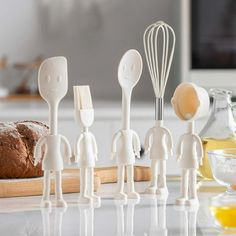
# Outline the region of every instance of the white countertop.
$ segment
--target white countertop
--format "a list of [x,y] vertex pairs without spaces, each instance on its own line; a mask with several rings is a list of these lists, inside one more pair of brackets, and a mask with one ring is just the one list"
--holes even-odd
[[[136,203],[131,201],[124,205],[116,203],[111,197],[111,193],[114,189],[115,185],[111,184],[102,185],[98,192],[103,196],[101,207],[96,208],[77,206],[76,201],[79,194],[68,194],[64,196],[69,205],[66,210],[52,208],[51,213],[46,210],[41,211],[39,207],[40,197],[30,197],[10,198],[0,199],[0,235],[5,236],[47,236],[51,235],[56,236],[72,236],[76,235],[85,236],[114,236],[112,235],[127,236],[153,235],[162,236],[187,236],[204,235],[202,236],[215,235],[223,235],[215,225],[209,210],[209,200],[211,196],[219,194],[219,192],[200,191],[199,194],[200,205],[199,209],[179,209],[174,206],[175,199],[179,194],[179,182],[168,182],[170,194],[166,203],[155,198],[149,198],[142,194],[140,203]],[[136,184],[136,189],[141,193],[147,184],[146,182],[140,182]]]
[[[10,117],[14,117],[17,116],[17,118],[26,119],[24,118],[29,117],[32,119],[36,119],[40,120],[44,119],[48,117],[48,107],[45,101],[24,102],[20,101],[18,102],[4,101],[0,102],[0,106],[1,112],[0,119],[6,119]],[[95,116],[96,120],[103,119],[120,119],[121,115],[121,102],[103,101],[94,102]],[[149,103],[137,102],[133,101],[131,107],[131,117],[135,118],[148,119],[146,118],[154,119],[154,101]],[[59,119],[69,119],[73,118],[73,100],[62,100],[59,106]],[[164,112],[166,118],[170,117],[174,117],[174,113],[171,108],[170,104],[166,104]]]

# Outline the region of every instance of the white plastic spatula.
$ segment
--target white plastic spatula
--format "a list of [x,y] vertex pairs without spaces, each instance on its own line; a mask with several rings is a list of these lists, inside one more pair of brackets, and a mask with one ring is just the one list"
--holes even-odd
[[[58,107],[60,102],[66,94],[68,87],[67,64],[67,59],[64,57],[52,57],[45,60],[41,65],[39,69],[38,77],[38,81],[39,91],[42,98],[48,103],[49,109],[49,115],[50,135],[42,136],[38,141],[35,148],[34,156],[35,160],[34,164],[37,165],[41,160],[42,155],[40,154],[43,152],[42,169],[44,172],[44,181],[43,196],[41,204],[41,207],[47,208],[51,208],[50,193],[50,177],[52,170],[55,174],[55,198],[57,207],[66,207],[66,203],[63,198],[62,192],[61,179],[61,172],[64,168],[63,159],[69,163],[71,156],[71,150],[69,142],[65,136],[58,134],[57,119],[58,121]],[[61,145],[65,145],[65,152],[63,155],[61,152]]]
[[120,61],[118,69],[118,80],[120,85],[122,89],[122,113],[123,119],[122,123],[123,125],[123,129],[129,129],[130,127],[130,106],[132,90],[138,82],[140,78],[142,71],[143,65],[141,56],[137,50],[131,49],[130,48],[123,56]]

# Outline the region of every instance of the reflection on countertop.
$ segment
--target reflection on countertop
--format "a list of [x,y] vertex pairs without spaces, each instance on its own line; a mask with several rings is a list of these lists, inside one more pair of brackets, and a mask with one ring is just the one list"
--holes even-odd
[[[100,235],[109,236],[113,235],[126,236],[146,236],[150,235],[167,236],[193,236],[200,235],[204,236],[215,235],[219,235],[220,231],[216,228],[208,206],[210,197],[217,193],[203,192],[199,192],[200,207],[195,209],[181,208],[176,208],[173,203],[178,194],[179,183],[175,181],[168,183],[170,194],[167,200],[141,194],[141,198],[140,202],[129,201],[125,202],[119,202],[115,201],[111,198],[111,194],[114,189],[114,184],[108,184],[102,185],[98,192],[102,197],[103,195],[101,206],[82,206],[77,204],[78,194],[65,194],[65,198],[68,203],[68,208],[64,210],[62,209],[57,209],[53,207],[51,211],[39,208],[40,197],[28,197],[0,199],[0,235],[23,236],[40,236],[65,236],[69,235],[92,236]],[[139,181],[136,185],[136,189],[142,193],[148,183]],[[11,226],[14,221],[14,227]]]

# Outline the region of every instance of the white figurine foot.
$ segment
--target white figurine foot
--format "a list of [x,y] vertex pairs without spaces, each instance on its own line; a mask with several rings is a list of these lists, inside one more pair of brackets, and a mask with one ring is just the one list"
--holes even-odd
[[127,193],[128,200],[129,199],[140,199],[140,195],[136,192],[131,192]]
[[188,200],[187,199],[186,204],[188,206],[198,206],[199,204],[199,202],[197,198],[192,198]]
[[163,188],[158,188],[156,192],[157,195],[161,195],[166,196],[169,194],[168,189],[169,188],[165,187]]
[[86,196],[80,196],[78,202],[80,204],[92,204],[92,199]]
[[114,199],[117,200],[127,200],[127,195],[125,193],[119,192],[121,193],[117,193],[114,195]]
[[176,205],[177,205],[181,206],[186,205],[187,199],[183,197],[179,197],[181,198],[176,199]]
[[149,186],[149,187],[145,189],[145,193],[150,194],[156,194],[157,188],[153,186]]
[[56,202],[55,206],[57,207],[64,208],[68,207],[67,206],[67,204],[65,200],[63,199],[60,199],[56,200]]
[[42,200],[40,206],[42,208],[51,208],[52,204],[50,200]]

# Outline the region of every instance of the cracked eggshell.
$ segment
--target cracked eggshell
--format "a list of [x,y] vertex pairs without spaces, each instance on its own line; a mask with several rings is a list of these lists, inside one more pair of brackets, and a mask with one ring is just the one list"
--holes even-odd
[[174,110],[179,119],[184,120],[195,120],[206,115],[208,113],[209,109],[210,102],[208,93],[207,92],[204,88],[200,87],[193,83],[189,83],[186,82],[182,83],[178,86],[177,87],[171,100],[171,103]]

